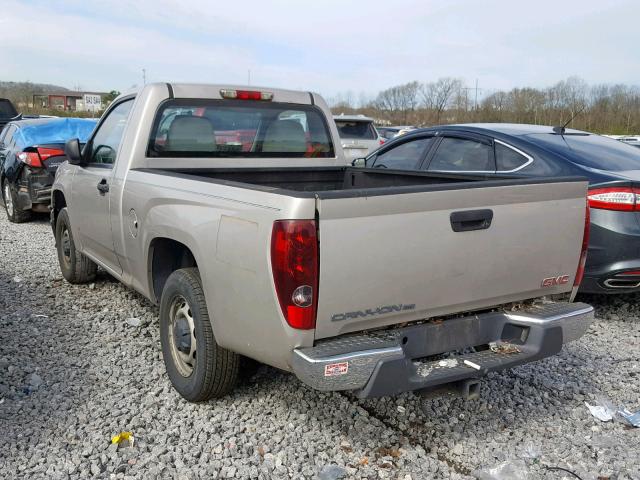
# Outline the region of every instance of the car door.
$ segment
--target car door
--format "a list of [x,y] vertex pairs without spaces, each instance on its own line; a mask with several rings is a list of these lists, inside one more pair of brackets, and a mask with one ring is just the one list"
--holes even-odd
[[417,170],[434,142],[434,137],[430,135],[407,138],[400,142],[382,148],[378,152],[367,159],[366,167],[411,170]]
[[424,164],[423,169],[436,172],[459,173],[476,173],[495,174],[496,169],[492,138],[478,135],[451,133],[446,132],[442,134],[438,142]]
[[109,184],[127,119],[133,103],[132,98],[113,105],[101,121],[83,150],[83,165],[76,169],[73,180],[72,201],[70,205],[70,218],[74,236],[79,242],[84,253],[97,260],[114,273],[121,274],[122,270],[114,249],[109,212],[110,195]]

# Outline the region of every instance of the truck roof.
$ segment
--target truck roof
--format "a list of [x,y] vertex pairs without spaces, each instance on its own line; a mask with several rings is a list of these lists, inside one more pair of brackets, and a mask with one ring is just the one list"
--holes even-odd
[[271,87],[227,84],[182,83],[162,83],[158,82],[148,84],[141,88],[123,93],[122,96],[127,96],[141,93],[144,89],[168,91],[171,98],[195,98],[222,99],[221,91],[225,90],[269,92],[273,94],[271,102],[291,103],[307,105],[313,105],[315,102],[312,92],[291,90]]

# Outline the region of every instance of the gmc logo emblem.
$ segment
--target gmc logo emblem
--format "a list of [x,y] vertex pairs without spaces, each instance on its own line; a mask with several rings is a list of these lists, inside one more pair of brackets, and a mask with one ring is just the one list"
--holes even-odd
[[567,275],[561,275],[563,276],[551,277],[543,279],[541,286],[542,287],[550,287],[554,286],[567,284],[569,281],[569,276]]

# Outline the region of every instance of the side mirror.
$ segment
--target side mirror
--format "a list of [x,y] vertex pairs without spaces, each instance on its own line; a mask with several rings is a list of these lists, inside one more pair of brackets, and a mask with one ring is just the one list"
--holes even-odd
[[366,158],[356,158],[351,162],[351,166],[356,167],[366,167]]
[[68,159],[69,163],[73,165],[77,165],[81,166],[83,163],[80,145],[79,138],[68,140],[65,144],[64,150],[65,154]]

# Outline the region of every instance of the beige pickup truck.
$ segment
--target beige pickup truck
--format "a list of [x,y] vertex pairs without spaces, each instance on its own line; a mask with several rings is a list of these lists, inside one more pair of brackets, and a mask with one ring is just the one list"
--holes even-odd
[[364,398],[456,384],[467,396],[475,396],[485,374],[559,353],[563,344],[582,336],[594,316],[590,305],[568,302],[582,275],[588,227],[585,198],[587,182],[581,178],[524,179],[353,168],[345,166],[339,136],[327,105],[318,94],[269,88],[161,83],[147,85],[135,94],[122,95],[109,106],[82,152],[74,139],[66,143],[67,162],[59,166],[53,187],[51,217],[62,275],[71,283],[90,282],[99,267],[160,306],[161,344],[168,375],[175,388],[188,400],[199,401],[231,392],[244,356],[293,373],[303,382],[318,390],[352,390]]

